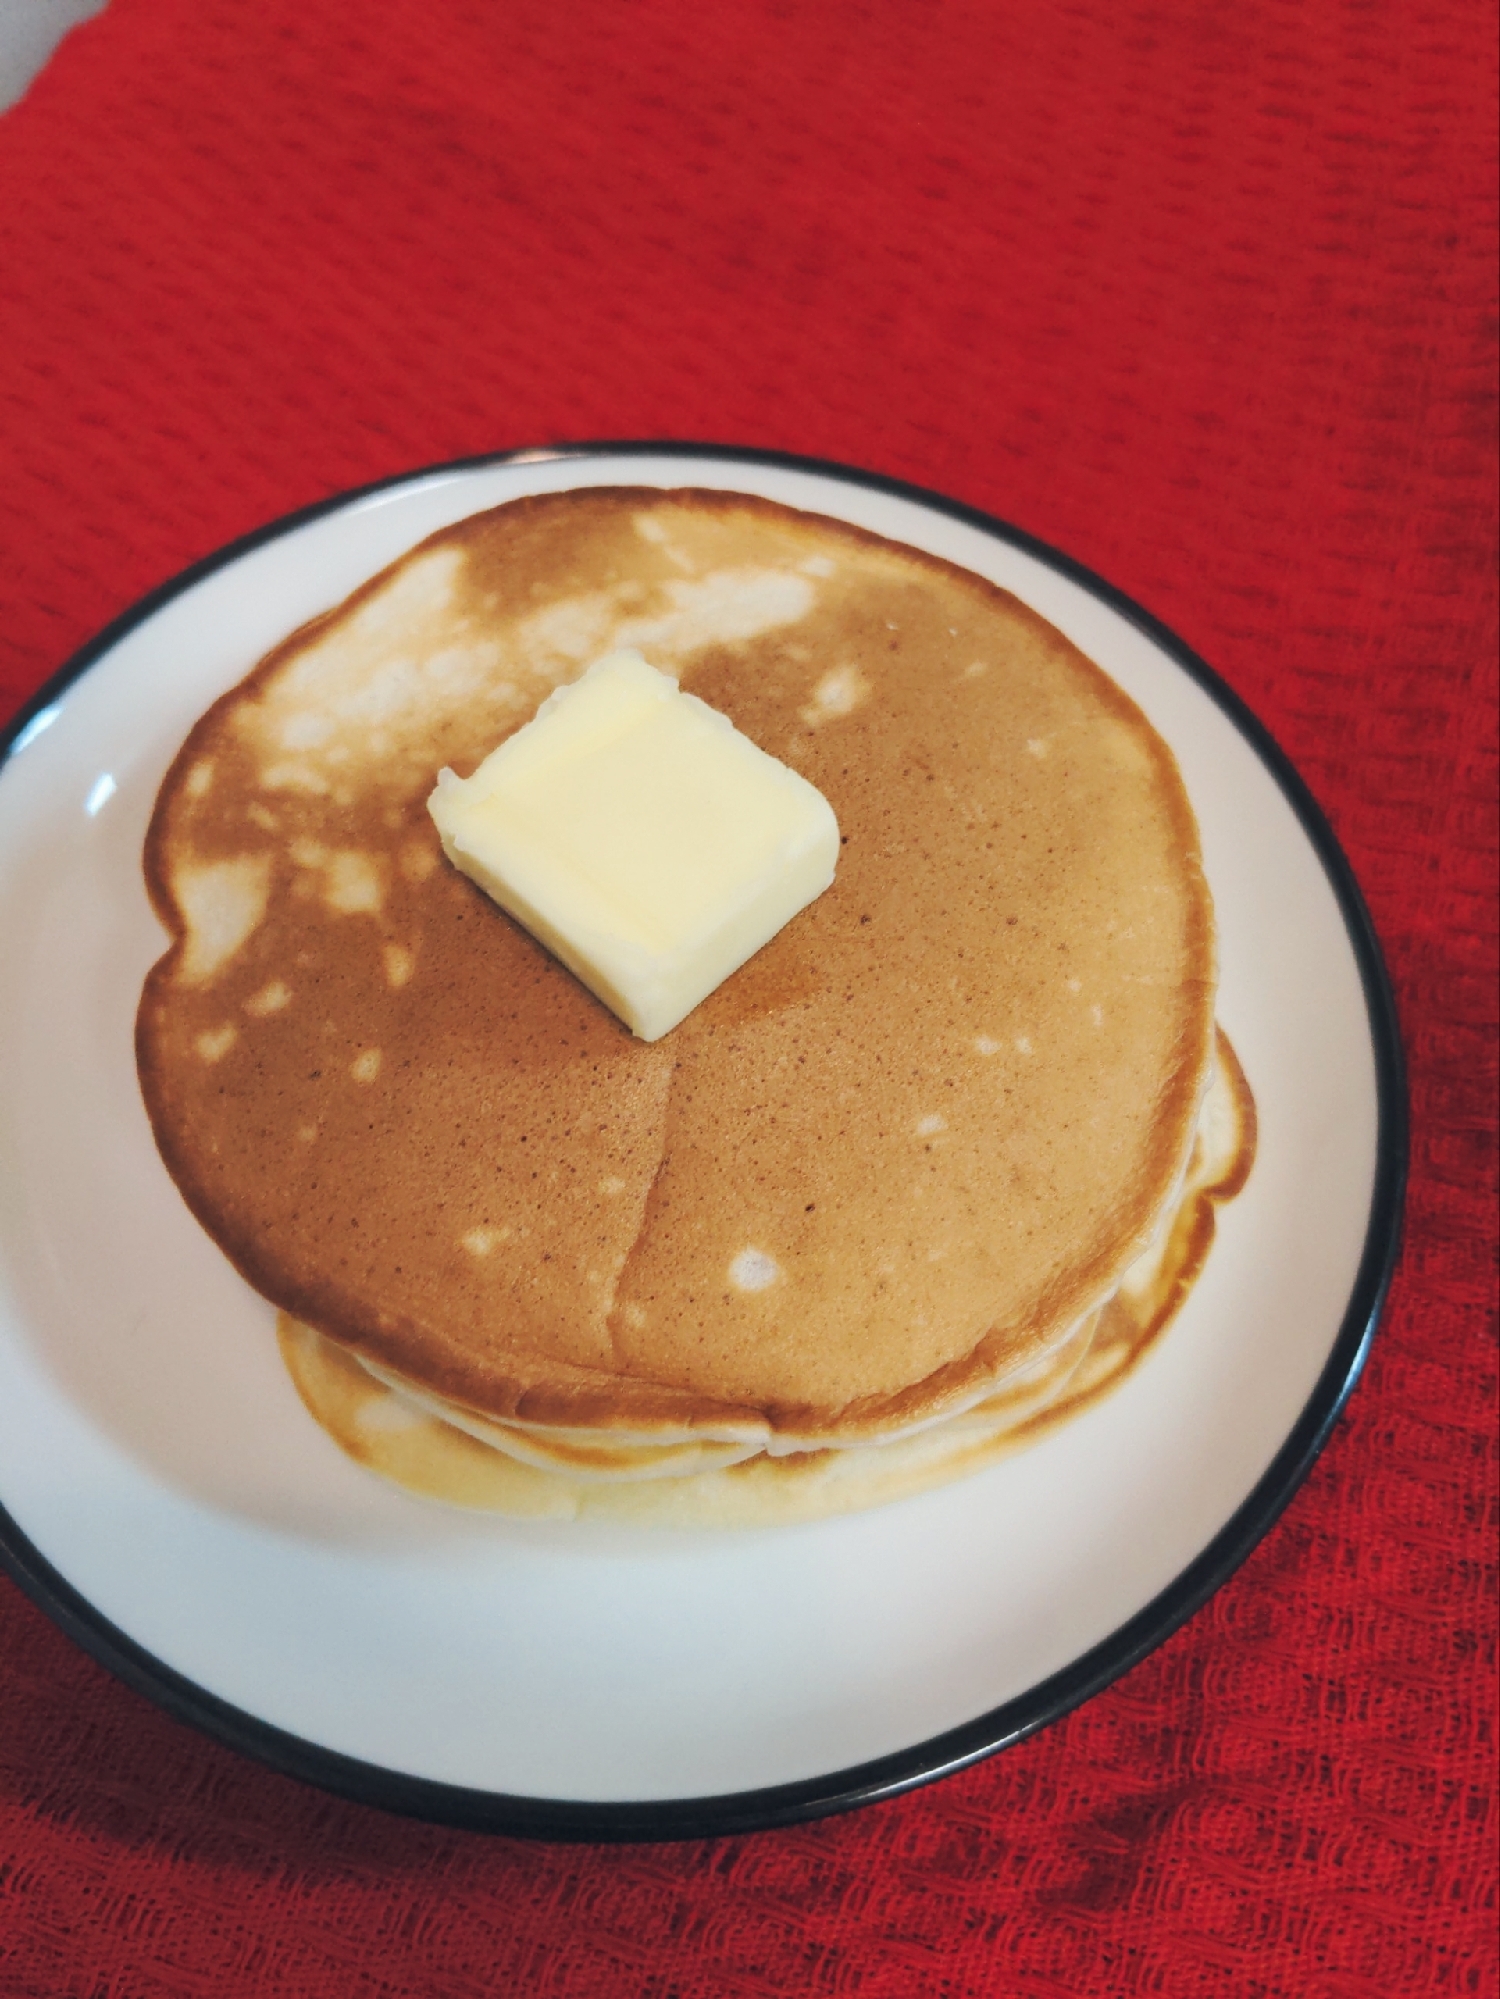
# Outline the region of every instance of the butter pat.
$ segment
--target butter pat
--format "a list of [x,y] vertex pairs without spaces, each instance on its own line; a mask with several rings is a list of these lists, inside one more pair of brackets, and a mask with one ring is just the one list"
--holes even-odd
[[658,1040],[832,883],[840,837],[833,810],[812,784],[753,744],[725,718],[629,650],[599,659],[581,679],[552,693],[531,721],[492,753],[466,781],[445,768],[428,803],[448,857],[540,941],[644,1041]]

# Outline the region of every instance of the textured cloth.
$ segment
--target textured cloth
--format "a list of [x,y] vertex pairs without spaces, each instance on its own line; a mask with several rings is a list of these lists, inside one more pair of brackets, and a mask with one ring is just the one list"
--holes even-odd
[[950,492],[1067,549],[1160,615],[1216,666],[1279,736],[1333,821],[1373,906],[1404,1016],[1415,1119],[1406,1257],[1365,1378],[1306,1486],[1250,1561],[1173,1640],[1084,1709],[987,1764],[885,1806],[787,1831],[675,1847],[565,1848],[432,1829],[328,1798],[198,1738],[96,1668],[8,1583],[0,1583],[0,1990],[45,1999],[187,1999],[187,1995],[865,1995],[1246,1995],[1246,1999],[1494,1993],[1495,169],[1495,18],[1483,3],[887,0],[875,6],[445,0],[111,0],[0,123],[0,703],[6,714],[134,597],[231,538],[302,503],[404,468],[493,449],[585,437],[711,438],[834,458]]

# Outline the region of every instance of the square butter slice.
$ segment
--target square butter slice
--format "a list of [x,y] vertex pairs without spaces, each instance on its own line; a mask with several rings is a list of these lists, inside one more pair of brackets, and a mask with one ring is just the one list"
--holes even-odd
[[730,721],[649,665],[637,651],[617,651],[596,662],[581,679],[551,694],[531,721],[496,749],[466,781],[445,768],[428,803],[448,858],[536,937],[644,1041],[662,1037],[832,883],[839,847],[836,815],[816,788],[740,734]]

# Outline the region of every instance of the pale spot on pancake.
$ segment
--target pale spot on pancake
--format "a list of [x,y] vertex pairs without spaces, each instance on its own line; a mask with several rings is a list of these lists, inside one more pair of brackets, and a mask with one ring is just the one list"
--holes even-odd
[[246,808],[246,817],[263,831],[275,832],[279,826],[276,815],[258,801],[252,801]]
[[382,1051],[376,1047],[362,1051],[352,1064],[349,1073],[354,1080],[365,1085],[373,1083],[379,1075],[382,1059]]
[[399,858],[399,867],[404,878],[413,883],[421,883],[430,877],[438,865],[438,853],[429,842],[418,840],[409,841],[402,849]]
[[385,897],[380,868],[372,856],[355,849],[344,849],[334,853],[327,865],[324,899],[328,907],[340,914],[372,914],[378,912]]
[[341,688],[346,678],[368,662],[368,647],[378,644],[386,651],[401,652],[430,645],[433,620],[449,610],[457,579],[467,560],[462,550],[440,547],[406,562],[394,575],[301,656],[286,677],[288,685],[300,692],[324,694]]
[[1069,991],[1075,994],[1081,992],[1081,981],[1076,978],[1069,978],[1066,983]]
[[316,1141],[320,1134],[320,1128],[316,1125],[303,1125],[298,1128],[296,1135],[299,1141],[305,1144],[309,1144]]
[[263,768],[260,777],[261,788],[272,791],[291,791],[313,796],[326,796],[330,788],[326,779],[309,765],[284,761]]
[[215,765],[212,759],[204,759],[194,764],[187,777],[184,788],[188,797],[195,800],[200,799],[207,795],[213,783],[215,772]]
[[1152,760],[1150,751],[1140,733],[1122,724],[1117,724],[1110,732],[1110,746],[1113,762],[1131,773],[1142,773],[1149,769]]
[[221,1060],[234,1046],[238,1039],[238,1029],[230,1023],[215,1029],[202,1031],[195,1039],[195,1050],[205,1063],[214,1064]]
[[289,853],[294,863],[300,867],[310,869],[321,868],[328,859],[328,850],[323,844],[307,838],[299,838],[291,843]]
[[809,579],[787,571],[749,567],[717,569],[700,578],[670,579],[662,586],[670,607],[658,615],[621,619],[613,634],[613,644],[622,647],[636,646],[650,657],[653,651],[675,657],[713,645],[745,642],[780,626],[797,623],[811,611],[816,595]]
[[754,1293],[769,1288],[782,1274],[781,1268],[772,1257],[757,1248],[747,1247],[738,1254],[730,1264],[728,1274],[732,1283],[741,1291]]
[[281,979],[273,979],[245,1001],[245,1011],[257,1017],[264,1017],[283,1010],[291,1000],[291,991]]
[[1027,750],[1033,756],[1039,759],[1044,758],[1049,754],[1050,744],[1047,739],[1032,738],[1027,740]]
[[1015,1041],[1016,1051],[1029,1056],[1033,1051],[1031,1040],[1026,1036],[1018,1036]]
[[505,1227],[478,1226],[465,1233],[460,1239],[460,1245],[469,1255],[481,1259],[487,1257],[509,1237],[511,1230]]
[[609,592],[592,591],[554,601],[519,622],[515,631],[516,647],[527,660],[548,656],[578,665],[609,650],[609,631],[619,607]]
[[975,1038],[974,1047],[981,1056],[989,1057],[999,1052],[1002,1044],[990,1037],[981,1035]]
[[179,977],[189,985],[206,984],[235,955],[261,922],[266,910],[270,881],[270,857],[262,855],[180,866],[172,877],[172,893],[185,922],[184,945]]
[[598,1191],[605,1196],[612,1197],[625,1191],[626,1181],[616,1176],[607,1176],[598,1183]]
[[1093,1024],[1096,1028],[1102,1026],[1103,1015],[1102,1008],[1098,1005],[1091,1006],[1091,1016]]
[[871,691],[869,682],[856,666],[846,665],[825,674],[814,689],[812,703],[800,710],[800,718],[807,727],[814,728],[824,721],[844,717],[851,713],[867,699]]
[[326,759],[331,762],[377,759],[406,742],[409,731],[418,730],[433,710],[479,695],[501,655],[495,642],[440,643],[457,639],[463,626],[438,619],[427,632],[400,635],[394,644],[380,633],[362,660],[343,660],[318,693],[319,706],[312,712],[328,722],[325,738],[335,737]]
[[280,747],[286,751],[297,752],[318,748],[327,742],[334,729],[333,718],[324,711],[303,709],[292,713],[282,725],[279,734]]
[[828,556],[814,555],[804,560],[799,566],[803,573],[818,578],[827,578],[835,573],[835,564]]
[[920,1118],[915,1125],[916,1134],[921,1137],[930,1137],[947,1130],[947,1120],[940,1114],[930,1114]]
[[397,943],[386,943],[382,948],[382,957],[387,984],[394,989],[399,989],[409,982],[415,967],[414,953],[407,947]]
[[404,776],[409,759],[425,754],[432,716],[481,697],[501,662],[500,644],[491,630],[476,634],[457,599],[457,585],[469,561],[463,549],[436,548],[404,561],[354,607],[333,620],[269,681],[258,700],[243,704],[233,720],[259,762],[261,787],[327,796],[330,774],[341,766],[364,771],[375,765],[377,781]]
[[635,1303],[626,1303],[622,1309],[622,1315],[629,1326],[637,1330],[643,1328],[647,1323],[647,1313],[643,1307]]
[[988,663],[984,661],[973,661],[965,668],[963,677],[967,679],[973,679],[983,676],[988,670]]
[[667,531],[664,525],[655,515],[648,513],[639,513],[632,517],[633,526],[640,538],[657,545],[664,543],[667,537]]

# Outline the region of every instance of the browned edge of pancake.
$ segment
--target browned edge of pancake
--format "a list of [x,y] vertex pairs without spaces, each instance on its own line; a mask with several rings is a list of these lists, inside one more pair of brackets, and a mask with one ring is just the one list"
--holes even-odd
[[1103,1308],[1090,1350],[1082,1366],[1055,1401],[1017,1427],[1009,1441],[1017,1446],[1070,1419],[1121,1382],[1173,1321],[1202,1271],[1215,1238],[1217,1209],[1243,1191],[1257,1156],[1259,1131],[1255,1101],[1236,1052],[1221,1027],[1215,1041],[1232,1089],[1240,1136],[1236,1154],[1224,1172],[1183,1207],[1171,1224],[1171,1235],[1160,1273],[1143,1301],[1131,1303],[1118,1293]]
[[[965,1399],[1100,1301],[1148,1238],[1189,1151],[1214,1031],[1210,1009],[1186,1026],[1152,1112],[1161,1112],[1155,1157],[1118,1213],[1110,1244],[1060,1274],[1041,1297],[1028,1324],[995,1324],[965,1354],[895,1392],[868,1395],[833,1408],[788,1401],[752,1405],[645,1378],[597,1370],[538,1354],[535,1368],[514,1364],[502,1375],[449,1348],[424,1353],[420,1379],[430,1391],[478,1414],[562,1425],[705,1425],[762,1417],[778,1430],[871,1438],[924,1420]],[[149,898],[171,941],[146,978],[136,1024],[137,1065],[145,1104],[161,1156],[190,1210],[247,1282],[279,1308],[336,1341],[415,1379],[408,1329],[381,1322],[373,1302],[358,1319],[332,1314],[318,1278],[300,1282],[269,1260],[251,1219],[217,1209],[207,1199],[188,1144],[158,1113],[161,1093],[143,1028],[147,1009],[177,970],[187,927],[171,893],[167,858],[168,804],[199,757],[220,714],[253,694],[308,642],[380,591],[395,571],[433,546],[463,540],[466,520],[428,536],[331,609],[292,633],[198,719],[167,771],[147,833],[142,862]],[[1101,707],[1128,725],[1151,759],[1185,869],[1202,878],[1198,828],[1171,751],[1120,687],[1041,616],[1002,588],[955,564],[841,521],[752,496],[714,490],[588,487],[579,498],[640,502],[674,501],[707,511],[794,515],[810,526],[943,574],[950,584],[989,600],[1071,659],[1089,680]],[[1212,984],[1216,941],[1207,891],[1193,901],[1182,985]],[[505,503],[505,511],[554,507],[565,495],[545,494]]]

